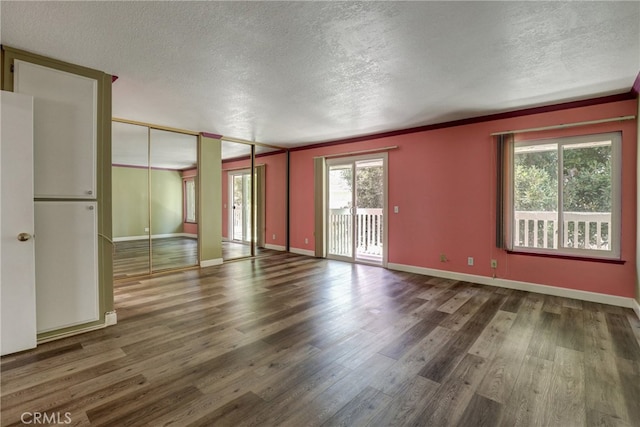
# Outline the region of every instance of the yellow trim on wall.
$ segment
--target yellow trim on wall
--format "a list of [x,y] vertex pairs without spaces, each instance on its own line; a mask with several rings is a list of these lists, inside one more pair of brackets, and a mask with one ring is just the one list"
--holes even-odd
[[209,264],[222,259],[222,215],[220,207],[222,202],[222,176],[221,143],[220,139],[214,139],[200,135],[198,139],[198,161],[197,190],[199,198],[198,211],[199,225],[198,229],[199,239],[199,248],[200,264]]

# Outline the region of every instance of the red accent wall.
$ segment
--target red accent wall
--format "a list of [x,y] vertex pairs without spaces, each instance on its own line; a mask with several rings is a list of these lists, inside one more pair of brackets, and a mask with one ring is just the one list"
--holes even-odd
[[[491,277],[490,259],[498,259],[497,277],[512,280],[627,297],[634,297],[636,261],[636,162],[637,123],[633,120],[553,131],[556,136],[622,131],[622,228],[621,253],[624,264],[610,264],[590,261],[538,257],[507,253],[495,247],[496,165],[496,145],[491,133],[516,129],[523,129],[637,114],[638,104],[635,99],[604,104],[536,114],[376,139],[291,152],[291,220],[291,248],[314,250],[314,184],[313,157],[398,145],[398,149],[389,151],[388,176],[388,211],[399,205],[399,214],[390,213],[388,220],[388,262]],[[519,139],[535,139],[552,135],[548,133],[520,134]],[[474,266],[467,266],[467,257],[475,257]],[[446,254],[449,262],[440,262],[440,253]]]
[[[265,243],[280,246],[286,246],[285,234],[286,220],[286,153],[280,153],[271,155],[262,155],[256,159],[255,165],[265,164]],[[250,160],[242,160],[238,161],[223,162],[222,167],[222,238],[228,238],[229,231],[228,219],[229,189],[228,172],[232,169],[250,168]],[[276,234],[276,239],[271,238]]]

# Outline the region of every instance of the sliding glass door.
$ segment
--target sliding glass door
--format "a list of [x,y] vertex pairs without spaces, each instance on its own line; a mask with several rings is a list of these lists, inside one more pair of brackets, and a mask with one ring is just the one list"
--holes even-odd
[[231,203],[231,234],[234,241],[245,243],[249,243],[251,240],[252,229],[251,218],[251,189],[252,181],[250,171],[243,171],[231,172],[229,181],[231,185],[230,193],[232,198]]
[[385,237],[386,181],[386,155],[376,155],[327,160],[327,192],[326,233],[327,257],[349,261],[354,261],[382,265],[385,260]]

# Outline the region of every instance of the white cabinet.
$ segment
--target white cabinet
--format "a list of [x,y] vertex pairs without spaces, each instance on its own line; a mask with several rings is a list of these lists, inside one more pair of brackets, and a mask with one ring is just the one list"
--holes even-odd
[[35,235],[37,330],[41,333],[99,320],[97,232],[97,203],[89,201],[36,201],[35,206]]
[[34,167],[35,171],[34,198],[96,199],[97,113],[97,80],[22,61],[14,60],[14,91],[34,96]]

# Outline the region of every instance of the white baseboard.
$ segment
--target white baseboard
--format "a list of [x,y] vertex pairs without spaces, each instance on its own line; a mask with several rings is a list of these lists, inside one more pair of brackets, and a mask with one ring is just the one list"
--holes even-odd
[[105,319],[104,323],[83,328],[52,335],[45,338],[38,339],[37,343],[40,344],[65,338],[81,334],[92,331],[103,329],[109,326],[116,325],[117,323],[117,316],[116,311],[105,312]]
[[638,318],[639,320],[640,318],[640,302],[637,300],[633,299],[632,305],[633,305],[632,307]]
[[117,237],[113,238],[113,242],[122,242],[127,241],[144,240],[148,240],[150,236],[146,235],[141,235],[139,236],[131,236]]
[[640,307],[636,310],[633,304],[638,305],[636,299],[586,291],[570,289],[519,281],[468,274],[435,269],[392,263],[388,263],[387,267],[392,270],[395,270],[432,276],[437,277],[499,287],[519,290],[549,295],[569,298],[629,308],[633,308],[636,312],[640,311]]
[[109,326],[116,325],[117,323],[117,315],[116,310],[105,313],[105,326]]
[[314,257],[315,256],[315,252],[311,250],[310,250],[295,248],[291,247],[293,248],[290,248],[290,252],[296,254],[310,256]]
[[200,262],[200,267],[202,268],[220,265],[224,264],[223,263],[223,259],[221,258],[217,258],[219,259],[204,260]]
[[268,249],[280,251],[285,251],[286,249],[286,247],[285,246],[269,244],[265,244],[265,249]]
[[[171,233],[165,234],[152,235],[151,238],[156,239],[176,237],[180,237],[197,238],[197,234],[183,233]],[[133,241],[138,240],[148,240],[150,235],[140,235],[138,236],[128,236],[113,238],[113,242]]]

